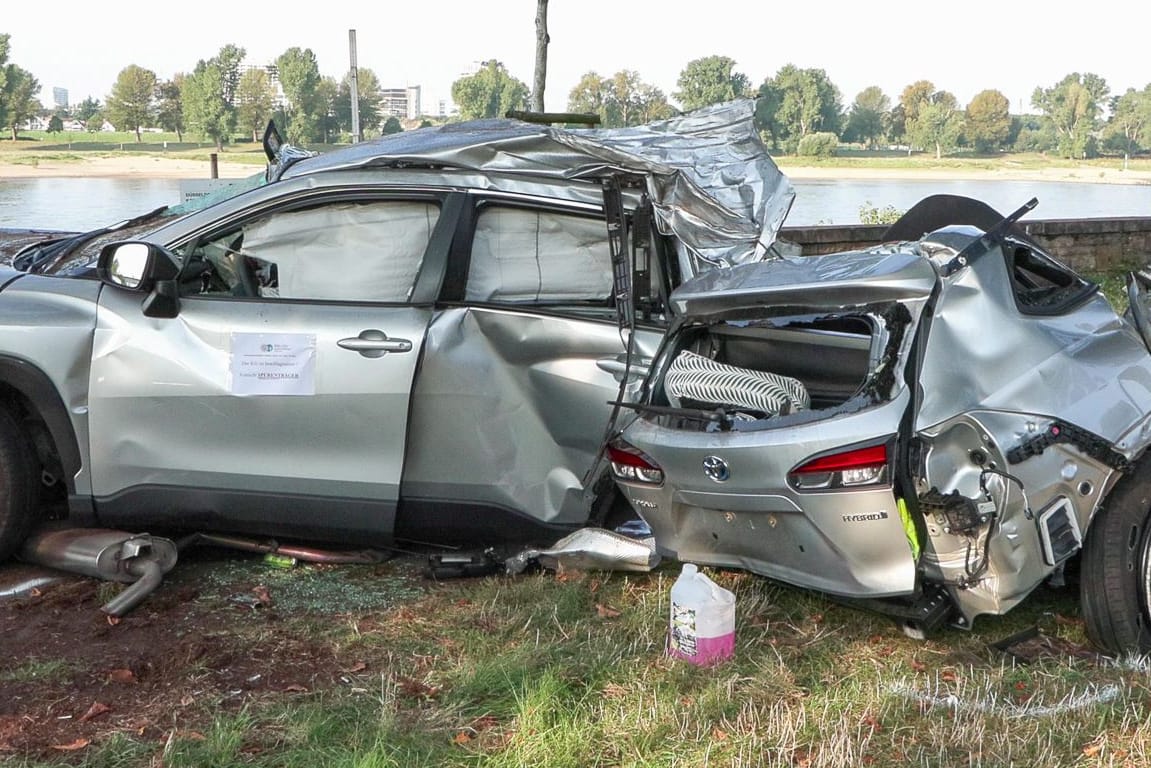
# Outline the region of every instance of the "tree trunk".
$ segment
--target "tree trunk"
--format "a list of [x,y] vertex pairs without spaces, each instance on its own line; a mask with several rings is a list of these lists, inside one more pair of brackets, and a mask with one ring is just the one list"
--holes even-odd
[[536,27],[536,44],[535,67],[531,100],[531,109],[535,112],[544,112],[544,95],[546,79],[547,55],[547,46],[550,41],[547,31],[547,10],[548,0],[537,0],[537,9],[535,21]]

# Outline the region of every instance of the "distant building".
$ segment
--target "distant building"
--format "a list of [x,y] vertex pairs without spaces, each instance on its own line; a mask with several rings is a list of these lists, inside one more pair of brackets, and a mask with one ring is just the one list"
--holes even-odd
[[69,93],[66,88],[58,87],[53,87],[52,92],[53,104],[54,108],[66,110],[69,108]]
[[[278,68],[275,64],[259,65],[246,64],[239,67],[239,76],[242,78],[247,71],[259,70],[265,72],[275,92],[274,103],[274,108],[279,109],[286,107],[287,103],[278,74]],[[238,106],[234,102],[232,106]]]
[[422,115],[421,104],[421,86],[416,85],[403,88],[385,88],[380,91],[381,96],[380,109],[383,116],[392,116],[402,119],[414,119]]

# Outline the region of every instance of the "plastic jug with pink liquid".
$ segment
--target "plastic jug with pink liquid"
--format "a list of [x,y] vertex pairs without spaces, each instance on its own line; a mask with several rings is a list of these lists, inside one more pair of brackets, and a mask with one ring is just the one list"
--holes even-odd
[[710,665],[728,658],[734,653],[735,623],[735,598],[732,592],[719,586],[699,571],[696,565],[687,563],[672,588],[669,639],[669,654],[698,665]]

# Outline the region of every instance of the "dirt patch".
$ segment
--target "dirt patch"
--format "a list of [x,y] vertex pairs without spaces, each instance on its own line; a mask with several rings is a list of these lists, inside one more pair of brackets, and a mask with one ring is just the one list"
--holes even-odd
[[[120,586],[72,576],[34,588],[25,596],[0,600],[0,761],[5,754],[34,758],[63,757],[119,733],[162,744],[176,729],[185,734],[208,729],[213,711],[238,709],[258,699],[299,696],[328,687],[351,684],[354,675],[370,672],[364,660],[345,656],[339,645],[324,643],[324,626],[397,610],[433,586],[421,577],[422,558],[401,557],[379,565],[274,567],[256,556],[206,550],[185,555],[160,588],[132,613],[115,621],[99,610]],[[4,584],[36,577],[23,566],[0,567]]]

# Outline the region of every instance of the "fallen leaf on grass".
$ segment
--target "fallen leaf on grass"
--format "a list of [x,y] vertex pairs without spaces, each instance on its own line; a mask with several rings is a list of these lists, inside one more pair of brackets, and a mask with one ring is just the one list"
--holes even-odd
[[111,670],[108,675],[109,680],[112,682],[128,684],[136,683],[137,679],[134,673],[129,669],[123,668]]
[[958,679],[956,672],[952,670],[945,670],[940,673],[940,680],[944,682],[956,682]]
[[260,605],[272,605],[272,599],[269,591],[267,587],[262,585],[260,585],[253,588],[252,591],[255,595]]
[[602,604],[597,603],[596,606],[597,614],[602,618],[618,618],[622,613],[618,610]]
[[463,745],[468,743],[472,740],[472,736],[465,731],[459,731],[453,739],[453,742],[458,745]]
[[718,727],[713,727],[712,734],[712,738],[717,741],[726,741],[728,737],[728,733]]
[[63,751],[76,751],[84,748],[90,745],[91,741],[87,739],[80,738],[68,744],[62,745],[53,745],[52,749]]
[[350,673],[356,673],[361,672],[367,669],[367,665],[364,661],[360,661],[355,663],[352,667],[347,670]]
[[1102,750],[1102,744],[1097,742],[1086,745],[1082,749],[1082,753],[1087,757],[1095,757],[1099,755]]
[[191,695],[186,695],[181,698],[180,703],[179,701],[180,706],[185,707],[189,706],[195,702],[195,697]]
[[910,667],[917,672],[922,672],[927,670],[927,665],[924,663],[913,659],[909,663]]
[[100,702],[93,702],[86,712],[79,718],[79,722],[86,722],[107,713],[112,710],[110,707]]

